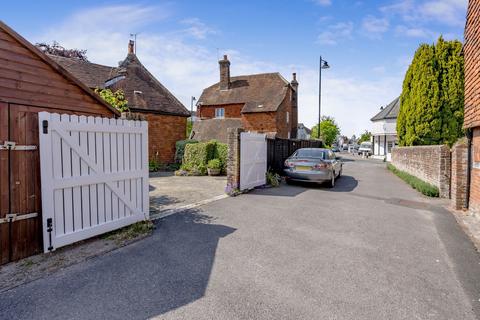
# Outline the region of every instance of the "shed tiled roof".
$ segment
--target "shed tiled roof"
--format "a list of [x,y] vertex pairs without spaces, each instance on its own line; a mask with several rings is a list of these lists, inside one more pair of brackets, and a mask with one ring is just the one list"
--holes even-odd
[[118,68],[93,63],[74,58],[70,58],[47,54],[50,58],[59,64],[65,69],[75,76],[79,80],[90,88],[104,88],[104,84],[107,79],[110,79],[118,75]]
[[[71,73],[86,85],[91,88],[102,88],[107,87],[114,90],[119,89],[123,90],[128,101],[129,108],[133,111],[141,111],[184,116],[190,116],[189,112],[181,102],[150,73],[141,63],[135,54],[128,54],[125,60],[120,63],[119,67],[113,67],[101,65],[83,61],[78,59],[53,56],[49,56]],[[119,81],[112,81],[106,84],[107,81],[115,78]]]
[[378,113],[373,117],[372,116],[371,121],[376,121],[386,119],[397,119],[400,108],[400,97],[398,97],[395,99]]
[[279,73],[265,73],[259,74],[231,77],[231,87],[227,90],[220,90],[219,82],[205,89],[197,102],[202,105],[220,105],[244,103],[242,113],[263,112],[272,112],[276,111],[288,92],[289,82],[282,77]]

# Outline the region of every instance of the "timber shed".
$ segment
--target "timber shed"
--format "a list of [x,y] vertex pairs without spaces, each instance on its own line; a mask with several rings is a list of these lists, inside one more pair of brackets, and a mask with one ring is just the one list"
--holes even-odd
[[42,224],[40,172],[38,112],[42,111],[91,116],[114,117],[119,116],[118,112],[68,72],[0,20],[0,265],[41,252],[42,246]]

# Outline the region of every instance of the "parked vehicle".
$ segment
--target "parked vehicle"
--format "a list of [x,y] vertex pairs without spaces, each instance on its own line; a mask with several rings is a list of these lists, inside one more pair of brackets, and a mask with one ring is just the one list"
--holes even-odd
[[343,164],[335,155],[331,150],[320,148],[301,148],[294,152],[290,157],[286,159],[284,172],[286,176],[287,183],[292,180],[301,181],[320,182],[329,182],[329,187],[334,187],[336,178],[341,176]]
[[373,153],[372,150],[372,143],[368,141],[366,141],[361,143],[359,149],[358,148],[358,153],[359,155],[364,154],[368,156],[369,156]]

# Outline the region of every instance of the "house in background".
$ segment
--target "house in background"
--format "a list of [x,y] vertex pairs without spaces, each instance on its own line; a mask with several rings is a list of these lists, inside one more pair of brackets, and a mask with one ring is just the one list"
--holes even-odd
[[381,108],[380,112],[370,119],[373,123],[372,128],[373,157],[390,161],[392,148],[396,146],[398,141],[397,137],[396,126],[397,119],[400,108],[400,97],[398,97],[385,107]]
[[303,123],[299,123],[297,127],[297,139],[305,140],[309,140],[311,137],[311,129],[307,128]]
[[[267,73],[230,77],[230,62],[225,54],[224,59],[219,61],[220,73],[220,81],[204,90],[197,103],[197,115],[200,121],[195,122],[193,131],[197,132],[201,129],[198,124],[207,119],[218,119],[233,118],[240,119],[244,130],[264,133],[281,138],[297,138],[298,108],[297,104],[298,86],[295,72],[293,76],[293,80],[289,82],[278,73]],[[208,129],[212,132],[221,121],[210,121],[212,128]]]
[[134,42],[130,41],[128,45],[128,55],[117,67],[112,67],[93,63],[74,58],[68,58],[52,55],[48,56],[54,60],[78,79],[89,88],[108,88],[114,91],[120,88],[124,91],[130,111],[143,114],[148,122],[149,138],[149,157],[164,163],[172,163],[174,159],[176,141],[186,139],[186,122],[190,114],[183,104],[146,69],[139,60],[134,51]]

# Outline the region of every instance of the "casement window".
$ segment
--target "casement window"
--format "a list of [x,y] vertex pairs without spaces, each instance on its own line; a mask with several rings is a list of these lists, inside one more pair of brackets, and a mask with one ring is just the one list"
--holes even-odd
[[289,121],[289,112],[286,112],[286,122],[288,125]]
[[223,108],[216,108],[215,111],[215,118],[224,118],[225,113],[225,109]]

